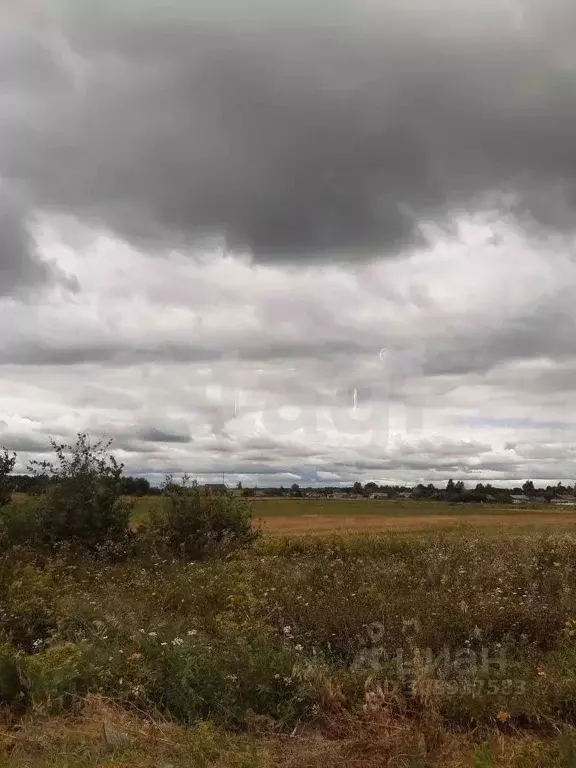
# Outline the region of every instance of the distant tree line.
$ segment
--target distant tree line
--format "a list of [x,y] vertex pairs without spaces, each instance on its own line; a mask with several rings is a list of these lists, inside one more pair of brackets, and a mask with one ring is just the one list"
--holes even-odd
[[[53,476],[41,472],[36,475],[29,474],[10,475],[10,491],[18,493],[33,494],[42,492],[51,484],[56,482]],[[159,494],[161,489],[153,487],[147,479],[143,477],[137,477],[127,476],[121,478],[121,486],[123,495],[132,496],[141,496],[155,494]]]
[[268,497],[287,497],[299,498],[312,495],[329,498],[335,494],[342,494],[353,497],[368,497],[373,494],[385,494],[391,499],[406,497],[414,499],[455,503],[510,503],[514,495],[537,499],[550,500],[568,494],[576,494],[576,488],[559,483],[540,488],[536,488],[533,481],[525,481],[522,486],[504,488],[494,486],[489,483],[477,483],[473,488],[467,488],[464,482],[449,479],[445,486],[438,487],[432,483],[426,484],[420,483],[414,486],[387,484],[379,484],[373,481],[363,484],[357,481],[348,486],[301,486],[295,482],[291,487],[245,488],[239,483],[237,487],[244,496],[264,495]]
[[[474,487],[468,488],[463,481],[455,481],[450,478],[445,486],[438,487],[432,483],[426,484],[420,483],[415,486],[388,484],[379,484],[373,481],[363,484],[357,481],[347,486],[304,486],[294,483],[289,487],[244,487],[240,481],[236,486],[236,492],[245,497],[264,496],[274,498],[288,497],[297,498],[313,495],[328,498],[336,494],[367,497],[379,493],[386,494],[391,499],[409,496],[414,499],[455,503],[509,503],[513,495],[520,495],[549,501],[559,496],[576,493],[576,488],[560,483],[539,488],[530,480],[525,481],[522,485],[512,488],[495,487],[489,483],[477,483]],[[40,493],[55,480],[48,474],[39,472],[35,474],[10,475],[10,491],[29,494]],[[136,497],[151,495],[158,495],[162,492],[161,488],[152,486],[147,478],[135,476],[123,476],[121,480],[122,493],[127,496]],[[3,455],[4,466],[6,471],[12,458],[6,451]],[[3,467],[0,461],[0,474]]]

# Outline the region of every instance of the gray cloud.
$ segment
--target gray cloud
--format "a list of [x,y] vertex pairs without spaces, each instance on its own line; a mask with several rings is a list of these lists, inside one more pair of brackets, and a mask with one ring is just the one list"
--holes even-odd
[[0,431],[0,446],[5,449],[19,453],[22,452],[30,454],[45,453],[50,450],[49,439],[43,440],[41,438],[22,435],[11,432],[6,432]]
[[[348,1],[200,3],[81,4],[56,0],[19,21],[17,11],[0,17],[0,327],[10,330],[0,338],[0,436],[32,457],[48,448],[48,436],[68,441],[80,429],[117,438],[114,445],[130,472],[197,471],[199,475],[272,482],[340,480],[444,481],[449,477],[510,482],[528,477],[570,478],[576,441],[576,346],[576,261],[568,235],[574,232],[576,102],[571,48],[576,10],[562,2],[447,3]],[[78,294],[27,289],[64,278],[57,265],[77,278]],[[251,253],[254,259],[216,253],[215,244]],[[437,237],[434,223],[453,228],[453,237]]]
[[149,427],[139,430],[136,434],[137,438],[143,442],[158,443],[167,443],[186,444],[191,442],[191,437],[189,432],[180,432],[155,427]]
[[35,246],[29,230],[29,223],[27,219],[30,212],[11,194],[3,188],[0,170],[0,298],[4,295],[11,295],[16,288],[24,284],[29,285],[41,284],[50,277],[50,270],[48,266],[39,260],[35,252]]
[[[0,364],[37,365],[56,365],[65,366],[92,363],[124,366],[152,362],[161,364],[214,362],[226,356],[226,351],[222,346],[217,353],[215,347],[192,341],[188,343],[164,342],[139,342],[135,344],[115,338],[111,334],[109,340],[85,341],[78,343],[69,338],[57,343],[48,339],[46,343],[37,341],[25,346],[17,344],[9,345],[0,350]],[[296,341],[267,343],[265,339],[256,343],[249,339],[238,340],[238,345],[227,343],[229,359],[264,360],[281,360],[347,354],[361,351],[362,345],[359,341],[331,339],[326,341],[302,341],[300,345]]]
[[502,204],[493,193],[508,193],[508,208],[535,232],[572,230],[576,175],[573,134],[576,123],[576,90],[570,31],[576,23],[576,9],[568,2],[492,0],[455,6],[446,0],[434,4],[313,2],[185,4],[176,0],[156,5],[63,3],[21,26],[2,53],[3,115],[0,130],[0,173],[22,187],[31,207],[65,212],[149,247],[170,247],[219,238],[262,259],[395,252],[422,239],[419,220],[431,218],[447,223],[452,212]]

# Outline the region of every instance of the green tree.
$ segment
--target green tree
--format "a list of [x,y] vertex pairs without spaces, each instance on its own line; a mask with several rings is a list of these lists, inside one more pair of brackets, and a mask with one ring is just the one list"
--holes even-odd
[[426,487],[421,483],[420,483],[415,486],[413,493],[414,495],[415,496],[419,498],[424,498],[426,495]]
[[16,453],[10,454],[4,447],[0,452],[0,507],[6,506],[11,500],[11,492],[12,490],[10,476],[14,468],[16,460]]
[[30,462],[30,472],[50,479],[37,502],[37,543],[53,547],[69,541],[91,550],[107,542],[118,542],[127,538],[131,506],[124,499],[123,467],[110,452],[111,441],[98,440],[92,445],[87,434],[79,432],[75,445],[60,444],[50,440],[56,456],[55,461]]
[[457,481],[456,483],[450,478],[446,486],[445,495],[446,499],[450,501],[456,501],[463,500],[465,493],[465,486],[463,481]]
[[131,476],[123,478],[123,490],[126,495],[137,496],[142,496],[147,495],[150,491],[150,483],[146,478],[138,477],[129,477]]
[[528,496],[533,496],[535,493],[535,487],[533,481],[529,480],[528,480],[522,485],[522,489],[524,493]]
[[167,548],[171,554],[192,559],[199,559],[208,555],[221,554],[250,546],[259,535],[251,526],[252,510],[243,498],[229,491],[218,493],[201,489],[196,482],[191,482],[186,475],[179,484],[172,477],[168,475],[163,486],[163,505],[151,513],[151,531],[155,540]]

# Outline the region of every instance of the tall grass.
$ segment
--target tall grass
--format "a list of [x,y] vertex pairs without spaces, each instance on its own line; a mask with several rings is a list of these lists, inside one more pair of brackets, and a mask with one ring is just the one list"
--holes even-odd
[[[13,550],[0,560],[0,700],[12,719],[82,717],[88,702],[99,696],[117,711],[192,729],[204,721],[223,733],[258,733],[264,754],[253,765],[271,764],[280,748],[286,765],[323,765],[337,758],[347,765],[450,765],[451,753],[465,748],[470,761],[459,765],[574,765],[573,727],[576,722],[576,535],[469,536],[455,535],[261,540],[250,550],[199,562],[168,559],[149,553],[116,565],[91,556],[38,557]],[[311,754],[308,764],[283,741],[291,735]],[[322,734],[334,748],[317,745],[311,734]],[[376,742],[388,762],[377,763],[373,747]],[[355,749],[365,752],[365,761],[353,763]]]

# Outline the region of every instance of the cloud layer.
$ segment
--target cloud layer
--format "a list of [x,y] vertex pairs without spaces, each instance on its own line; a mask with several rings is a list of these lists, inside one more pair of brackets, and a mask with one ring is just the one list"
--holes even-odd
[[40,251],[79,283],[75,294],[53,287],[34,301],[0,299],[0,325],[11,330],[0,340],[0,443],[21,452],[21,464],[46,451],[49,437],[67,441],[80,429],[115,439],[115,447],[130,472],[148,474],[154,481],[167,472],[190,472],[205,480],[222,477],[260,485],[364,481],[445,483],[450,476],[469,483],[572,480],[576,440],[576,356],[575,265],[569,253],[533,245],[520,230],[505,230],[478,216],[459,222],[456,235],[399,260],[382,259],[361,265],[322,264],[304,269],[248,262],[238,257],[209,254],[205,259],[175,254],[164,259],[133,249],[108,236],[85,233],[85,248],[58,234],[62,221],[47,223],[39,233]]
[[[31,10],[1,16],[0,177],[26,201],[18,232],[36,209],[65,212],[151,249],[220,244],[263,260],[344,259],[394,252],[423,242],[422,221],[435,220],[449,227],[455,214],[496,207],[510,211],[537,235],[544,231],[566,232],[572,230],[576,169],[573,130],[576,123],[576,85],[571,30],[576,29],[576,9],[569,1],[493,0],[458,5],[448,0],[379,3],[312,0],[308,2],[188,3],[181,1],[124,3],[39,3]],[[3,270],[21,281],[34,278],[33,269],[14,266],[14,254],[26,249],[23,235],[1,247]]]
[[576,70],[576,8],[566,0],[493,0],[457,4],[448,0],[221,2],[38,2],[0,11],[0,328],[0,442],[22,452],[22,461],[44,451],[49,436],[66,439],[82,428],[114,437],[130,471],[153,475],[179,470],[273,483],[366,480],[444,481],[451,476],[469,480],[571,479],[576,437],[572,416],[576,375],[574,290]]

